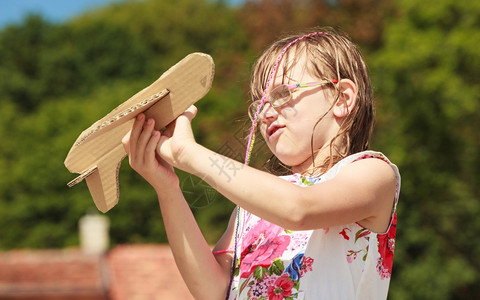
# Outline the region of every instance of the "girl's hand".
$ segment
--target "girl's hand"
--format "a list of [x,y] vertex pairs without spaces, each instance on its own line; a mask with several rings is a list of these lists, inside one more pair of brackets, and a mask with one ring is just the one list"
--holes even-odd
[[173,169],[173,167],[156,154],[156,148],[161,137],[160,131],[154,130],[155,121],[152,119],[145,120],[145,114],[138,114],[131,131],[122,139],[122,143],[129,157],[130,166],[137,172],[159,192],[171,187],[178,186],[179,180]]
[[173,122],[166,127],[166,129],[161,136],[156,149],[158,155],[171,165],[185,171],[188,166],[188,161],[193,157],[187,153],[187,150],[192,150],[196,144],[190,123],[197,113],[197,108],[192,105],[181,115]]

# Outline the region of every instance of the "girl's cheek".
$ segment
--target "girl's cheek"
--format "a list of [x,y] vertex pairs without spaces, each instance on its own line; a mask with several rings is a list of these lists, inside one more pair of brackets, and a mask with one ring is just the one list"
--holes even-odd
[[297,116],[298,112],[295,108],[296,107],[291,106],[287,106],[282,109],[282,115],[283,115],[288,118],[295,118]]

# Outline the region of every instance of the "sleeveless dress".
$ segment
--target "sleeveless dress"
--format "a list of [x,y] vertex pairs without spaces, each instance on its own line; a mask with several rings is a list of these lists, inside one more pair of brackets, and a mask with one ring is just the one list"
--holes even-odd
[[374,233],[356,223],[305,231],[291,231],[266,221],[242,209],[240,213],[239,226],[237,233],[237,260],[230,292],[229,299],[277,300],[286,299],[310,300],[319,299],[330,300],[343,299],[347,300],[358,299],[386,299],[392,268],[396,226],[396,208],[400,187],[400,177],[397,167],[379,152],[365,151],[344,158],[323,175],[316,178],[310,178],[296,174],[280,177],[300,186],[308,186],[332,179],[343,167],[357,160],[368,158],[378,158],[389,164],[396,174],[396,191],[390,224],[385,233]]

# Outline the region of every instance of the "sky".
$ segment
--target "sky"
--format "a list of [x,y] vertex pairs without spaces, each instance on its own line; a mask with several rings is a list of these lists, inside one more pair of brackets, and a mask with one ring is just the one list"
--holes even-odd
[[0,27],[13,23],[17,24],[22,22],[25,16],[30,13],[34,13],[42,15],[47,20],[53,22],[63,22],[79,14],[88,10],[114,2],[119,2],[119,0],[0,0]]
[[[88,10],[94,9],[114,2],[122,2],[122,0],[0,0],[0,29],[9,24],[17,24],[21,23],[26,15],[30,13],[35,13],[43,16],[47,20],[51,22],[63,22]],[[230,0],[229,3],[238,3],[243,2],[243,0]]]

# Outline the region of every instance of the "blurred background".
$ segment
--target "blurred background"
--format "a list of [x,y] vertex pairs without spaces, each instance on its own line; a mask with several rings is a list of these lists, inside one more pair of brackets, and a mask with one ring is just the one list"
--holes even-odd
[[[35,9],[17,19],[8,19],[5,10],[0,16],[0,72],[0,250],[5,252],[14,249],[71,249],[79,246],[78,224],[81,217],[96,210],[85,183],[69,188],[65,184],[77,176],[66,171],[63,162],[71,146],[81,132],[132,95],[152,82],[171,66],[189,53],[198,51],[210,54],[216,63],[216,74],[212,89],[206,97],[197,103],[199,110],[193,126],[198,143],[241,160],[244,154],[243,140],[247,127],[248,86],[251,67],[256,58],[269,43],[288,32],[318,26],[329,26],[346,32],[360,47],[369,66],[377,108],[377,121],[371,148],[383,152],[399,167],[402,177],[402,188],[398,209],[398,224],[395,257],[389,299],[480,299],[480,142],[480,1],[456,0],[260,0],[235,1],[193,0],[114,0],[108,1],[85,1],[81,11],[75,10],[63,15],[51,15]],[[155,193],[124,161],[120,171],[120,202],[108,214],[110,247],[128,244],[163,244],[167,241]],[[214,244],[223,232],[234,205],[190,175],[179,173],[184,191],[200,226],[209,242]],[[12,9],[2,0],[0,10]],[[260,154],[255,165],[263,168]]]

